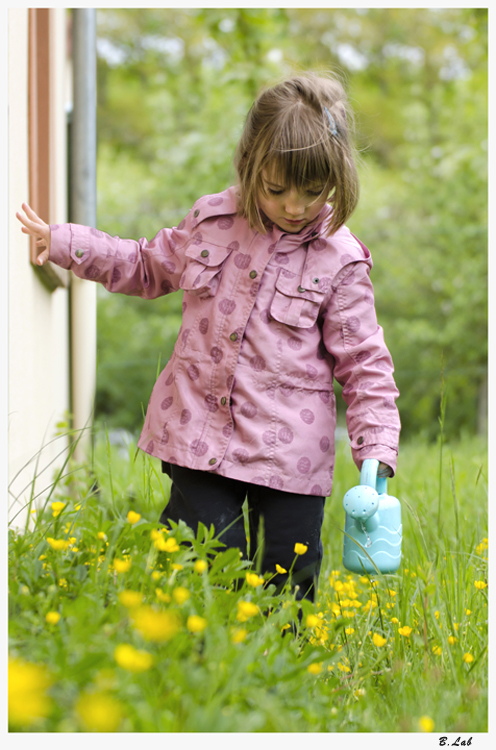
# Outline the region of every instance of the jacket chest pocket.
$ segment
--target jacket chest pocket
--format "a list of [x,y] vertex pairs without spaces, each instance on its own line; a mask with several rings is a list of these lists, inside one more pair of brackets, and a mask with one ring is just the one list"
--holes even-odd
[[219,246],[206,242],[202,242],[198,244],[191,244],[185,251],[186,261],[185,269],[179,283],[180,288],[187,292],[203,298],[213,296],[217,293],[221,278],[224,264],[233,249],[226,247]]
[[272,318],[286,325],[301,328],[310,328],[316,322],[324,294],[318,291],[304,289],[300,284],[300,280],[297,275],[289,274],[285,269],[281,269],[276,281],[276,288],[270,309],[270,314]]

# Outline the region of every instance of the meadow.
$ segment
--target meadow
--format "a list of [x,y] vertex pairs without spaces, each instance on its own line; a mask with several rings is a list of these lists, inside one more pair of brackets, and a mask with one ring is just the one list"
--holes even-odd
[[38,482],[33,481],[29,528],[9,530],[9,726],[11,732],[170,732],[457,733],[465,738],[488,730],[487,444],[472,436],[453,443],[424,444],[418,441],[403,445],[397,476],[388,482],[388,492],[402,501],[403,553],[401,566],[395,575],[358,576],[342,568],[343,494],[360,479],[345,442],[339,442],[333,495],[327,502],[323,535],[325,554],[316,603],[297,602],[289,589],[277,595],[269,577],[217,540],[212,529],[201,528],[196,536],[183,523],[168,532],[156,522],[169,494],[169,478],[161,474],[159,462],[135,451],[137,445],[115,446],[100,432],[87,467],[68,461],[56,475],[42,506],[35,507]]

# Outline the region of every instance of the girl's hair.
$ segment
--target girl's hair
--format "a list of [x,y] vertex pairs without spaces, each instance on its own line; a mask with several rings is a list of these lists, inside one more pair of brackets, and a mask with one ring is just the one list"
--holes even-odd
[[344,224],[356,206],[358,198],[358,178],[355,163],[355,153],[350,141],[348,120],[351,116],[343,87],[337,80],[312,74],[291,77],[272,87],[262,91],[250,109],[235,155],[234,164],[238,174],[240,193],[240,213],[248,219],[250,225],[265,233],[265,229],[256,198],[263,192],[262,170],[267,169],[285,186],[306,189],[310,183],[323,185],[332,208],[327,234],[332,234]]

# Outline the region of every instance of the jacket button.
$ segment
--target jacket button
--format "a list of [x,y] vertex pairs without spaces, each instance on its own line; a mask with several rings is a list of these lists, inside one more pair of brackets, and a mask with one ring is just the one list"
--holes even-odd
[[213,465],[216,464],[217,460],[216,458],[211,458],[209,461],[209,465]]
[[305,290],[302,286],[298,286],[298,292],[303,293]]
[[320,279],[316,277],[317,278],[313,278],[313,283],[318,284]]
[[257,276],[257,272],[256,270],[252,270],[249,275],[251,279],[255,279]]
[[363,444],[364,440],[364,439],[361,435],[357,440],[357,444],[359,445]]
[[237,332],[234,332],[230,334],[230,340],[234,342],[237,341],[238,337],[238,336]]
[[85,252],[81,249],[77,249],[75,252],[76,257],[80,258],[83,257],[84,253]]
[[199,209],[197,209],[193,212],[195,213],[193,214],[195,218],[198,217],[199,213],[200,213]]
[[221,405],[225,405],[227,401],[226,397],[225,396],[220,399],[220,401]]
[[204,257],[208,257],[209,253],[209,251],[205,249],[201,251],[200,256],[206,258]]

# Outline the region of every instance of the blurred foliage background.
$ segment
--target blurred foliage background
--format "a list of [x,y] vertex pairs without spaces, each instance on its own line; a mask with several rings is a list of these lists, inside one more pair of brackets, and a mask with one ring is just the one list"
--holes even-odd
[[[260,87],[295,71],[332,71],[342,78],[356,112],[356,141],[361,154],[361,201],[348,226],[370,248],[374,259],[373,279],[378,316],[395,363],[404,438],[434,439],[439,431],[441,380],[447,393],[445,431],[451,438],[487,430],[487,9],[316,9],[156,8],[152,9],[98,9],[98,228],[123,237],[151,239],[161,227],[178,225],[198,196],[223,190],[234,182],[233,153],[248,110]],[[139,431],[155,377],[172,353],[181,318],[181,293],[150,301],[110,294],[100,287],[98,302],[98,363],[96,417],[110,427]]]

